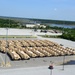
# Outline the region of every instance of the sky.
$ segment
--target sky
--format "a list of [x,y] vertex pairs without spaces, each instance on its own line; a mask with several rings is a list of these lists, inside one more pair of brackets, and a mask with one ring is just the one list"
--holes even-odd
[[58,20],[64,20],[75,21],[75,0],[0,0],[0,16],[6,16],[15,17],[30,18],[47,19]]

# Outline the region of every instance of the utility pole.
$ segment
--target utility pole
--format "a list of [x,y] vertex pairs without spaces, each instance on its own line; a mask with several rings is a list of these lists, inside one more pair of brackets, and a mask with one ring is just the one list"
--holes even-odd
[[65,58],[65,54],[63,57],[63,66],[62,70],[64,70]]
[[[65,53],[63,56],[63,66],[62,70],[64,70],[65,58]],[[60,46],[63,46],[63,44],[60,44]]]
[[6,28],[6,46],[5,57],[5,67],[7,63],[7,53],[8,43],[7,39],[8,41],[8,28]]

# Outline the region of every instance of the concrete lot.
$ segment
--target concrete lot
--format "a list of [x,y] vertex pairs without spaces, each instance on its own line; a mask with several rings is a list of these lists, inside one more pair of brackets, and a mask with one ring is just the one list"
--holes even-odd
[[[65,65],[65,70],[64,71],[60,70],[62,69],[62,65],[59,64],[63,63],[63,56],[55,57],[50,57],[36,58],[32,58],[29,60],[25,60],[11,61],[9,57],[2,53],[0,53],[0,75],[50,75],[50,70],[48,68],[49,64],[50,66],[50,61],[52,61],[54,66],[53,75],[72,75],[70,74],[75,75],[74,70],[75,70],[75,66],[74,63],[72,67],[72,65]],[[36,38],[21,38],[21,39],[25,40],[23,39],[28,39],[26,40],[31,39],[40,39],[45,40],[43,39],[49,40],[55,42],[59,44],[63,44],[63,47],[68,47],[75,48],[75,42],[63,39],[49,38],[43,38],[39,36],[35,35],[38,37]],[[68,61],[72,60],[75,61],[75,55],[71,56],[65,56],[65,62]],[[6,57],[6,62],[10,62],[10,65],[12,66],[8,67],[4,67],[3,68],[2,63],[5,62],[5,55]],[[14,39],[15,40],[20,40],[20,38],[15,38]],[[5,38],[0,39],[3,40],[5,40]],[[10,40],[14,38],[9,38],[11,39],[7,39]]]
[[[50,64],[50,60],[51,61],[54,63],[52,64],[57,66],[62,64],[63,62],[63,58],[64,56],[54,57],[48,57],[36,58],[32,58],[29,60],[20,60],[14,61],[10,60],[10,59],[7,55],[6,60],[7,64],[9,61],[11,66],[10,67],[6,67],[2,66],[2,62],[6,63],[5,62],[5,54],[1,54],[0,52],[0,69],[2,69],[9,68],[7,69],[14,68],[20,68],[33,67],[47,66],[51,65]],[[73,56],[65,56],[65,61],[65,63],[72,60],[74,61],[75,59],[75,55],[71,55]]]
[[[56,33],[46,32],[48,33],[42,32],[35,32],[34,29],[19,29],[9,28],[8,31],[8,35],[62,35],[62,33]],[[0,28],[0,35],[6,35],[6,31],[7,32],[6,28]]]
[[[10,59],[8,56],[6,58],[7,59],[7,62],[10,62],[11,65],[11,67],[8,68],[17,68],[17,67],[20,67],[21,68],[21,67],[37,67],[37,66],[48,66],[50,64],[50,61],[53,61],[54,62],[54,65],[57,65],[63,62],[63,56],[59,56],[59,57],[43,57],[43,58],[31,58],[30,60],[18,60],[18,61],[12,61]],[[64,47],[72,47],[72,48],[75,48],[75,42],[72,41],[66,40],[65,39],[56,39],[56,38],[42,38],[42,37],[37,37],[37,38],[35,38],[35,39],[41,39],[44,40],[45,39],[47,40],[47,39],[51,41],[58,43],[58,44],[63,44],[64,45]],[[5,54],[2,53],[0,53],[0,63],[5,62]],[[69,61],[69,60],[75,60],[75,56],[66,56],[66,59],[64,60]],[[19,39],[21,40],[20,38],[18,38],[18,41]],[[29,39],[32,39],[32,38],[29,38]],[[17,38],[15,40],[17,40]],[[2,68],[1,66],[0,68]],[[24,38],[23,38],[24,39]],[[28,39],[28,38],[27,39]],[[33,38],[34,39],[34,38]]]
[[[24,68],[10,69],[0,70],[0,75],[50,75],[51,72],[48,68],[48,66],[43,66],[45,67],[40,66],[42,67],[34,67],[28,68]],[[54,66],[54,69],[52,71],[52,75],[75,75],[75,65],[66,65],[64,69],[65,70],[62,70],[62,66]]]

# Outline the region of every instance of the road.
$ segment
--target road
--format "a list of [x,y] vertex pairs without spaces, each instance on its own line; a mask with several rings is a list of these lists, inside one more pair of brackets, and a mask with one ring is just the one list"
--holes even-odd
[[[48,66],[43,66],[45,67],[35,67],[27,68],[23,68],[11,69],[7,69],[3,70],[5,69],[0,70],[0,75],[50,75],[50,69],[49,71]],[[62,70],[62,66],[54,66],[54,69],[52,71],[52,75],[75,75],[75,65],[69,65],[65,66],[65,68],[66,69]]]

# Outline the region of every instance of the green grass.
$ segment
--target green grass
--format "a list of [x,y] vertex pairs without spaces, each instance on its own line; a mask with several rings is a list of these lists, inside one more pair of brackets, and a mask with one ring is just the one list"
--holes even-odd
[[[24,36],[18,35],[8,35],[7,38],[37,38],[34,36],[26,36],[22,35]],[[0,35],[0,38],[6,38],[6,35]]]
[[56,35],[39,35],[46,38],[60,38],[60,36]]

